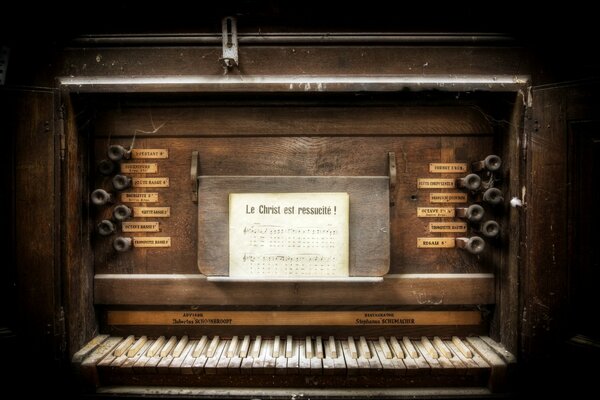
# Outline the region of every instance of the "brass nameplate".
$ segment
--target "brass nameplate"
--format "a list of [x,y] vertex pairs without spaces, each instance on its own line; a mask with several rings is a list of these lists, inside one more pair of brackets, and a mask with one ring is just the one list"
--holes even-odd
[[169,154],[168,149],[137,149],[133,148],[131,152],[131,159],[165,159],[169,158]]
[[171,237],[133,237],[133,243],[134,247],[145,248],[154,248],[167,247],[171,247]]
[[433,222],[429,224],[429,232],[434,233],[453,233],[451,232],[462,233],[467,232],[467,224],[464,222]]
[[126,193],[121,193],[121,202],[158,202],[158,193],[142,192],[130,192]]
[[144,222],[126,221],[122,223],[122,232],[160,232],[160,222]]
[[349,271],[349,193],[229,193],[229,277],[348,277]]
[[430,193],[430,203],[463,203],[467,202],[468,197],[466,193]]
[[425,237],[422,238],[417,238],[417,248],[455,248],[455,238],[447,238]]
[[133,207],[133,211],[134,217],[154,217],[163,218],[170,217],[170,207]]
[[321,326],[376,326],[447,325],[477,325],[482,322],[481,313],[477,311],[332,311],[270,311],[266,312],[256,311],[108,311],[108,325],[220,325],[243,326],[304,326],[308,325]]
[[451,188],[455,188],[456,182],[455,184],[455,179],[431,178],[417,178],[417,188],[422,189],[430,189]]
[[429,163],[429,172],[434,173],[462,173],[467,172],[467,163]]
[[417,217],[447,217],[451,218],[455,216],[455,208],[435,207],[417,207]]
[[142,177],[133,177],[132,180],[132,187],[151,188],[156,188],[169,187],[170,183],[168,177],[158,177],[154,178]]
[[122,173],[128,173],[132,174],[139,173],[154,173],[158,172],[158,163],[122,163],[120,169]]

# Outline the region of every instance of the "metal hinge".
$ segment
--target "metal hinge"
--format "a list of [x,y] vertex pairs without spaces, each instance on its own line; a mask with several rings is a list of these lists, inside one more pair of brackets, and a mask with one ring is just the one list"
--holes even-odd
[[8,67],[9,55],[10,52],[8,47],[6,46],[0,46],[0,86],[5,84],[7,71]]
[[222,56],[219,60],[224,70],[225,75],[233,68],[239,66],[238,55],[238,44],[236,18],[232,17],[225,17],[222,21]]

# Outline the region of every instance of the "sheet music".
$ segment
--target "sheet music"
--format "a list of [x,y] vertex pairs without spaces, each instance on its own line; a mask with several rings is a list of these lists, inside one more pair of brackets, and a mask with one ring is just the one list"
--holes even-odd
[[349,197],[347,193],[232,193],[229,197],[229,277],[257,277],[261,278],[276,277],[343,277],[349,275],[348,258],[349,248]]

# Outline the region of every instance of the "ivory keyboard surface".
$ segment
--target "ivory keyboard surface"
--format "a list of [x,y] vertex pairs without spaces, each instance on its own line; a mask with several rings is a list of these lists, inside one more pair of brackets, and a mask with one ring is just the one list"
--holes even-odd
[[499,344],[487,337],[448,338],[366,337],[267,337],[255,336],[211,337],[203,336],[198,338],[178,337],[111,337],[101,334],[73,356],[73,364],[79,368],[83,377],[93,385],[203,386],[286,387],[401,387],[424,386],[488,386],[499,388],[505,384],[508,366],[514,362],[514,357]]

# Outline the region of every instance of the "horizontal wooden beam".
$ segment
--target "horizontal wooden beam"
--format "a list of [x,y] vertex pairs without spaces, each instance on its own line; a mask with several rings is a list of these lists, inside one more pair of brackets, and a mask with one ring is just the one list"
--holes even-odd
[[525,87],[530,81],[530,77],[525,75],[433,75],[425,76],[417,74],[415,75],[380,76],[284,76],[268,75],[262,76],[210,75],[184,76],[180,75],[160,76],[64,76],[58,78],[61,88],[78,92],[89,92],[93,93],[108,92],[130,93],[134,92],[301,92],[393,92],[405,90],[474,91],[515,92]]
[[203,274],[100,274],[95,276],[94,283],[95,304],[116,305],[434,305],[491,304],[495,302],[494,274],[408,274],[386,275],[382,282],[365,283],[319,282],[272,283],[264,282],[209,282]]

